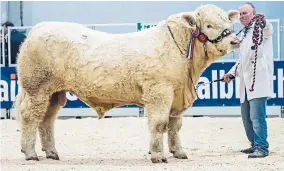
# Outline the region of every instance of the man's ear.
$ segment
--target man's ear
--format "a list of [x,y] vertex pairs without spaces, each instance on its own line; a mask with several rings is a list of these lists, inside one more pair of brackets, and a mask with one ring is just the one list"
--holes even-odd
[[181,17],[182,24],[188,28],[195,28],[196,26],[196,20],[193,14],[183,14]]
[[230,21],[231,19],[232,23],[236,22],[236,19],[237,21],[240,17],[240,15],[238,11],[236,10],[232,10],[228,11],[228,17]]

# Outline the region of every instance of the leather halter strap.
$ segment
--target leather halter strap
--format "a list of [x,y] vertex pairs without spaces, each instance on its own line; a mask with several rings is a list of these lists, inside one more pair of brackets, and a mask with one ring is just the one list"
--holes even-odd
[[[208,57],[207,52],[207,50],[205,44],[207,41],[208,40],[206,35],[205,34],[200,32],[199,29],[195,29],[197,30],[191,31],[191,37],[189,41],[187,52],[187,54],[186,58],[190,57],[189,54],[189,52],[192,56],[193,54],[193,53],[195,41],[196,38],[201,42],[203,43],[204,51],[205,51],[205,55],[206,59]],[[167,27],[171,35],[171,36],[179,50],[182,55],[185,55],[182,51],[177,42],[169,25],[167,25]]]
[[[208,55],[206,46],[206,42],[208,41],[212,43],[217,43],[221,41],[222,41],[222,39],[228,36],[233,33],[233,31],[229,29],[225,29],[216,39],[212,40],[208,39],[208,38],[205,34],[201,32],[199,28],[198,28],[194,30],[191,30],[191,35],[188,46],[187,53],[187,58],[190,57],[193,57],[193,53],[195,41],[196,38],[201,42],[203,43],[203,47],[205,54],[205,58],[208,58]],[[170,33],[172,38],[174,41],[180,52],[180,53],[184,55],[181,49],[176,41],[176,40],[171,29],[169,25],[167,23],[167,27]],[[190,56],[189,55],[190,53]]]

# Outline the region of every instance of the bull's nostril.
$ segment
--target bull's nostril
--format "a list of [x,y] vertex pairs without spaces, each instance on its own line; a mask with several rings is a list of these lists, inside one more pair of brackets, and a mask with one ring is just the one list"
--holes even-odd
[[231,43],[230,41],[231,45],[236,45],[240,43],[236,41],[231,41]]

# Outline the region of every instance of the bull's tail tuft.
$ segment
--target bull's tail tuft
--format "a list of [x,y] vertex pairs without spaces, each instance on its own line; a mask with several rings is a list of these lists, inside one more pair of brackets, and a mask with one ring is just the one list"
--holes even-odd
[[17,94],[16,99],[14,103],[13,104],[12,108],[15,108],[15,118],[18,124],[19,128],[18,130],[20,131],[21,129],[21,119],[20,106],[25,97],[25,93],[26,94],[24,91],[20,91],[18,95]]

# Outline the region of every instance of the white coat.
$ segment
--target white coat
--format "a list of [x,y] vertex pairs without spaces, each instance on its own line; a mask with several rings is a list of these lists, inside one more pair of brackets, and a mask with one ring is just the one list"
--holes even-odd
[[[235,77],[239,77],[240,81],[239,80],[240,85],[239,86],[240,101],[242,104],[245,100],[245,90],[247,93],[247,99],[250,100],[256,98],[265,97],[272,98],[273,94],[273,73],[274,69],[273,56],[273,45],[272,41],[273,27],[271,23],[267,21],[265,27],[263,31],[263,40],[262,44],[258,46],[255,81],[254,87],[254,91],[249,91],[251,87],[253,81],[254,61],[255,55],[255,51],[250,49],[253,45],[252,40],[253,31],[253,27],[248,31],[247,35],[243,40],[240,46],[240,55],[239,59],[236,63],[231,69],[228,73],[234,75]],[[244,34],[242,32],[240,40],[242,40]]]

